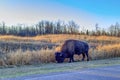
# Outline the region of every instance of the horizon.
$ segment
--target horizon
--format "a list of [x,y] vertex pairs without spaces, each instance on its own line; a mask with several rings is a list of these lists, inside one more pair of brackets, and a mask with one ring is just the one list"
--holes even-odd
[[119,10],[120,6],[120,1],[118,0],[99,0],[101,1],[95,0],[91,1],[85,0],[84,1],[80,0],[1,0],[0,3],[0,22],[4,21],[7,25],[25,24],[30,25],[35,24],[42,20],[46,20],[55,22],[56,21],[61,20],[67,22],[72,20],[76,22],[82,29],[83,25],[86,29],[93,29],[95,28],[95,24],[98,23],[100,28],[108,28],[111,24],[115,24],[116,22],[120,21],[120,12]]

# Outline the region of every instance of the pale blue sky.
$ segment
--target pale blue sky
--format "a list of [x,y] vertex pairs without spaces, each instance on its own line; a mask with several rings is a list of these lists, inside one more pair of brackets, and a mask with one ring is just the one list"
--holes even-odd
[[85,26],[87,28],[92,29],[96,23],[98,23],[100,27],[106,28],[107,27],[111,25],[111,24],[115,24],[115,23],[120,21],[120,0],[0,0],[0,22],[4,21],[8,25],[14,25],[18,23],[23,23],[31,25],[32,24],[36,23],[41,20],[45,20],[56,21],[59,19],[61,20],[68,21],[73,20],[82,27],[83,26]]

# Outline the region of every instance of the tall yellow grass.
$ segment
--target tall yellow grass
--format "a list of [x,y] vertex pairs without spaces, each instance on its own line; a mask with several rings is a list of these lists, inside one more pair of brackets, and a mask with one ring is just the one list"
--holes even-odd
[[[23,40],[27,41],[31,40],[40,41],[46,41],[52,43],[59,43],[61,45],[65,40],[70,39],[75,39],[88,41],[90,45],[92,45],[96,47],[97,48],[90,48],[89,53],[90,59],[92,60],[108,58],[115,57],[120,57],[120,38],[116,37],[102,36],[94,36],[78,35],[67,35],[64,34],[60,35],[45,35],[33,37],[24,37],[8,36],[0,36],[0,40],[12,40],[12,41],[16,40],[20,41]],[[54,49],[47,49],[45,50],[43,49],[35,51],[30,51],[28,50],[24,52],[20,49],[19,50],[15,52],[11,52],[7,54],[0,58],[0,65],[20,65],[33,64],[44,63],[55,62],[55,59],[54,54],[56,51],[60,51],[60,46],[59,46]],[[79,56],[75,55],[75,60],[81,59],[82,57],[83,56]],[[107,44],[105,43],[108,42]]]
[[[37,51],[32,51],[32,52],[30,51],[22,52],[22,50],[18,50],[17,52],[13,52],[9,53],[5,56],[6,58],[6,60],[5,60],[1,58],[0,61],[0,65],[21,65],[34,64],[47,63],[51,62],[55,62],[55,59],[54,54],[56,50],[49,49],[43,50],[44,49]],[[89,51],[89,56],[91,60],[102,59],[107,58],[120,57],[120,44],[112,44],[114,45],[99,46],[98,45],[97,49],[92,50],[94,49],[91,49]],[[78,55],[73,56],[75,57],[75,60],[80,60],[82,57],[82,55],[78,56]],[[59,50],[58,48],[57,50]]]
[[114,41],[118,43],[120,43],[120,38],[118,37],[104,36],[95,36],[81,35],[67,34],[58,34],[56,35],[43,35],[32,37],[21,37],[9,35],[0,35],[0,40],[9,40],[7,41],[11,40],[15,40],[19,41],[24,40],[29,41],[30,40],[41,41],[45,41],[55,43],[62,42],[68,39],[76,39],[81,40],[92,41],[96,41],[94,40],[99,41],[104,41],[102,42],[106,41],[113,42]]
[[18,50],[17,52],[8,53],[6,57],[7,57],[7,59],[6,64],[9,65],[21,65],[30,64],[43,63],[54,62],[55,61],[54,54],[52,54],[56,51],[47,49],[45,50],[35,51],[31,51],[33,52],[26,50],[28,51],[23,52],[22,50]]
[[114,45],[110,45],[98,46],[97,49],[94,50],[94,53],[91,54],[91,57],[94,59],[100,59],[107,58],[120,57],[120,44],[112,44]]

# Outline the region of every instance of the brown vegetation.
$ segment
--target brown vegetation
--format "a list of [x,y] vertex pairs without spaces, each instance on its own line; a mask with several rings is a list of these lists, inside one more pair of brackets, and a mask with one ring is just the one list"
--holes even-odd
[[[35,51],[32,51],[28,50],[24,52],[20,49],[16,51],[17,52],[12,51],[6,54],[1,56],[0,61],[0,65],[5,65],[3,66],[12,65],[18,65],[33,64],[44,63],[55,62],[54,56],[54,52],[60,50],[60,47],[65,40],[70,39],[84,40],[88,42],[90,44],[90,48],[89,52],[91,60],[101,59],[115,57],[120,57],[120,38],[116,37],[102,36],[94,36],[78,35],[67,35],[61,34],[63,35],[48,35],[32,37],[24,37],[8,36],[0,36],[0,40],[5,41],[14,41],[12,42],[17,41],[23,41],[28,42],[26,41],[33,43],[36,41],[44,41],[48,43],[50,43],[59,44],[60,46],[52,48],[53,49],[43,49]],[[81,57],[81,55],[79,56],[76,55],[74,56],[76,60],[80,59]]]

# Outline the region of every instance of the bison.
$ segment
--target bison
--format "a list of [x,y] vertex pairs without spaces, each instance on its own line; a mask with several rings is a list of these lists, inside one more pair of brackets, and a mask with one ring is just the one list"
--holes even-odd
[[76,40],[71,40],[73,39],[69,40],[66,40],[64,44],[62,45],[61,50],[60,52],[56,52],[55,54],[55,58],[58,63],[62,63],[63,62],[65,58],[69,58],[69,62],[74,62],[74,54],[80,55],[81,53],[83,57],[82,60],[84,61],[85,56],[87,56],[87,61],[89,61],[88,53],[89,49],[89,46],[87,42]]

